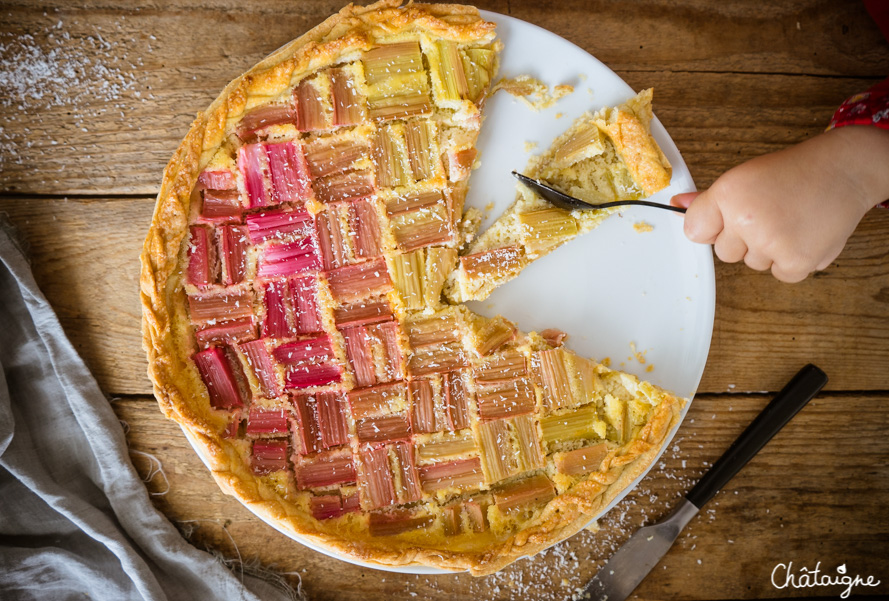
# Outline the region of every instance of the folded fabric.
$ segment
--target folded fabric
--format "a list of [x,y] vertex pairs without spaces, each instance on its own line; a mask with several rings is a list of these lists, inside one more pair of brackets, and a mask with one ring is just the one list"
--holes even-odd
[[20,599],[173,600],[281,600],[298,598],[295,592],[246,575],[237,577],[214,557],[191,546],[150,501],[147,490],[130,461],[122,427],[102,392],[64,333],[53,310],[36,286],[26,259],[9,234],[9,228],[0,215],[0,441],[0,598],[7,601]]

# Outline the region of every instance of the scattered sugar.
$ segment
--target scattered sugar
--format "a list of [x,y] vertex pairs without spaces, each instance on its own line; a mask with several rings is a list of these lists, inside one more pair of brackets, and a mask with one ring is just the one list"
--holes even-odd
[[[136,74],[144,68],[143,58],[128,59],[128,50],[122,43],[106,39],[100,26],[53,19],[51,24],[26,33],[0,32],[0,109],[0,165],[11,162],[23,166],[43,146],[47,149],[62,144],[74,147],[71,132],[77,132],[81,141],[85,134],[105,138],[105,134],[90,127],[92,120],[106,113],[120,115],[121,128],[138,128],[138,123],[126,121],[125,117],[135,102],[148,102],[155,97],[146,90],[136,89],[141,84]],[[90,144],[79,147],[86,159],[92,158],[90,152],[99,152],[99,146]],[[112,27],[121,29],[126,17],[121,17]],[[22,113],[27,114],[28,127],[22,127]],[[65,137],[47,139],[53,135]]]

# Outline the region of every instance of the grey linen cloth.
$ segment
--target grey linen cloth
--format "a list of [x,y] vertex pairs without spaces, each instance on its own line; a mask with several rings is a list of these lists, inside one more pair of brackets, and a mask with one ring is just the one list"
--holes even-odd
[[210,554],[192,547],[150,501],[147,489],[131,463],[121,425],[99,387],[65,335],[52,308],[37,287],[25,257],[10,236],[0,214],[0,441],[0,598],[6,601],[22,599],[175,600],[255,600],[274,601],[297,598],[294,592],[241,573],[236,576]]

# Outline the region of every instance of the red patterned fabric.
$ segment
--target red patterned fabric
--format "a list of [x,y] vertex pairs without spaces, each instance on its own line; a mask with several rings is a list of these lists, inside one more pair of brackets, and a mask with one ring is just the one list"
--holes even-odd
[[[870,125],[889,130],[889,78],[866,91],[852,96],[844,101],[834,114],[827,129],[851,125]],[[864,0],[865,7],[880,29],[884,36],[889,42],[889,3],[885,0]],[[889,208],[889,199],[877,205],[884,208]]]

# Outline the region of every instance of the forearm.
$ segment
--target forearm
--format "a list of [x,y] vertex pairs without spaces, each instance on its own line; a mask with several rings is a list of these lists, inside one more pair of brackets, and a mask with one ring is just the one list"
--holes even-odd
[[863,211],[889,199],[889,130],[877,127],[864,125],[850,125],[830,130],[822,135],[825,145],[829,147],[831,155],[836,158],[847,178],[848,184],[855,192],[854,196],[862,205]]

